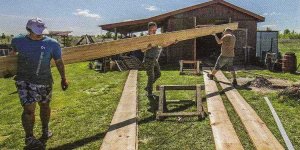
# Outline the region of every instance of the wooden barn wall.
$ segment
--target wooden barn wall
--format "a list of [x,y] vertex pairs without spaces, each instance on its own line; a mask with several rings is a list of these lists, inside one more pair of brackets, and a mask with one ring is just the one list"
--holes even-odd
[[[177,63],[179,60],[183,59],[190,60],[193,58],[194,40],[192,39],[193,40],[189,40],[178,42],[176,45],[172,45],[166,48],[165,47],[164,53],[166,54],[167,58],[167,63]],[[194,28],[194,18],[190,17],[188,18],[175,18],[169,19],[167,23],[167,27],[165,27],[168,32],[171,31],[175,31],[187,29]]]
[[[193,28],[194,26],[194,17],[196,17],[197,25],[225,23],[229,22],[229,17],[232,22],[239,22],[239,28],[248,28],[248,45],[254,48],[250,52],[251,59],[255,58],[256,36],[257,24],[256,20],[252,17],[242,13],[238,11],[228,7],[221,4],[217,4],[197,9],[170,17],[165,23],[164,30],[168,32],[186,29]],[[194,47],[193,40],[186,41],[180,42],[175,46],[171,46],[167,48],[164,52],[166,53],[168,63],[177,63],[181,59],[193,59],[193,51]],[[238,59],[236,62],[245,62],[241,58],[245,57],[244,49],[243,49],[245,42],[245,37],[244,33],[239,32],[240,36],[244,37],[239,38],[237,42],[237,47],[235,51]],[[242,47],[239,45],[243,45]]]

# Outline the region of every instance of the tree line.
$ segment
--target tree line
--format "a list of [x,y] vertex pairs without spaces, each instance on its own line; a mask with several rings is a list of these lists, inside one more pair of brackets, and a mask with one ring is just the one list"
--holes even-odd
[[279,38],[282,39],[300,39],[300,33],[298,33],[293,30],[292,31],[288,29],[285,29],[283,33],[279,33]]

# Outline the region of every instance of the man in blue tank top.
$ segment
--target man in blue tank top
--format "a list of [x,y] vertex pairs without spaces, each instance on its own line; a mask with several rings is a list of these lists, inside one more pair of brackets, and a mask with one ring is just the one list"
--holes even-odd
[[[25,148],[43,148],[46,141],[52,134],[48,126],[50,118],[50,113],[51,111],[49,106],[52,95],[52,87],[53,81],[51,71],[51,59],[54,59],[59,72],[61,76],[61,86],[64,91],[68,88],[68,84],[66,79],[65,74],[64,64],[62,58],[62,52],[59,43],[55,40],[46,36],[43,36],[43,33],[47,32],[44,22],[38,18],[34,18],[27,21],[26,29],[29,34],[27,35],[21,35],[13,39],[11,44],[13,49],[13,53],[18,55],[18,63],[16,79],[16,85],[20,99],[21,104],[23,107],[22,120],[22,124],[25,131]],[[35,108],[37,102],[40,107],[40,116],[42,123],[42,136],[40,140],[39,140],[34,137],[33,130],[35,118]]]

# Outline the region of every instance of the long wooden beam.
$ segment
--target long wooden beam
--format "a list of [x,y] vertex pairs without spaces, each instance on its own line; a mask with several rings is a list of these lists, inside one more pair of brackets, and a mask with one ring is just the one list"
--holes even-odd
[[[88,45],[84,45],[73,47],[63,48],[63,57],[65,64],[85,61],[103,57],[115,55],[136,50],[146,48],[149,44],[154,45],[161,45],[165,43],[177,41],[182,41],[199,37],[210,35],[214,33],[218,33],[222,32],[226,28],[230,28],[234,30],[238,28],[238,23],[231,23],[227,24],[210,26],[200,28],[190,29],[160,34],[138,37],[118,40],[107,42],[90,44]],[[12,74],[16,74],[17,62],[17,56],[8,56],[6,57],[0,57],[0,77],[4,77],[8,73]]]
[[129,73],[127,80],[125,84],[123,92],[119,103],[115,113],[108,131],[105,136],[102,144],[100,148],[102,150],[136,150],[138,149],[137,140],[138,142],[137,129],[137,81],[138,71],[136,70],[131,70]]
[[205,90],[207,97],[207,105],[209,114],[210,122],[212,128],[215,145],[216,150],[242,150],[244,149],[235,131],[232,123],[231,122],[226,109],[224,105],[215,81],[209,79],[207,76],[208,73],[211,73],[209,68],[203,68],[204,81],[205,85]]
[[217,72],[216,77],[224,91],[229,101],[230,101],[236,112],[239,116],[249,135],[251,139],[257,150],[284,150],[284,148],[268,128],[266,124],[260,118],[255,111],[246,101],[239,93],[236,89],[232,88],[230,81],[226,78],[222,72]]

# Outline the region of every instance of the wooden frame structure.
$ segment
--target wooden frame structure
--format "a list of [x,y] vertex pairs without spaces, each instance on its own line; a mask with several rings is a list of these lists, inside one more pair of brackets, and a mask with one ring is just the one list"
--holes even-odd
[[[166,117],[185,117],[198,116],[199,121],[200,120],[206,117],[203,107],[202,102],[201,90],[205,89],[204,88],[204,86],[198,85],[193,86],[175,85],[162,85],[155,88],[160,91],[159,101],[157,114],[156,115],[156,119],[158,120],[162,120]],[[166,112],[167,107],[166,92],[172,90],[194,90],[196,94],[196,98],[195,103],[196,101],[197,111],[195,112],[176,112],[172,113],[170,112]],[[181,101],[180,101],[178,102],[183,102]]]
[[[196,75],[200,75],[201,74],[200,70],[201,72],[200,67],[201,61],[197,61],[196,59],[196,61],[192,60],[180,60],[180,75],[187,74],[183,71],[192,71],[192,73]],[[194,65],[194,69],[186,69],[184,68],[184,64],[192,64]]]

